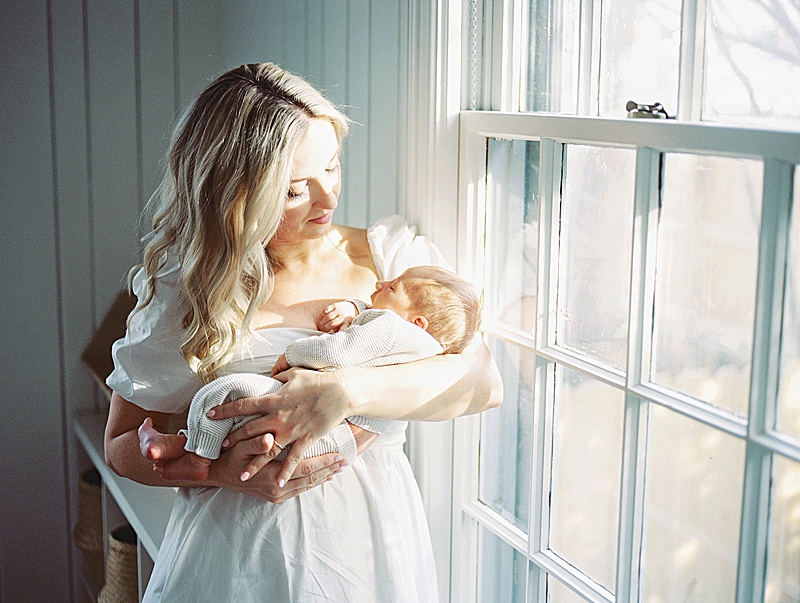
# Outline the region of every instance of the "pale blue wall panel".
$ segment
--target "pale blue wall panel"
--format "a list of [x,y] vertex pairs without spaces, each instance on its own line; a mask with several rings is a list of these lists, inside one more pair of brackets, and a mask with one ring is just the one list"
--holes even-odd
[[180,108],[185,109],[215,76],[227,69],[228,65],[220,50],[221,13],[226,3],[215,0],[175,0],[177,3],[179,52]]
[[93,261],[91,240],[86,123],[83,17],[82,3],[75,0],[53,0],[51,4],[52,16],[52,30],[56,159],[57,171],[57,194],[59,229],[60,278],[62,295],[61,304],[67,398],[74,407],[92,407],[91,381],[80,360],[80,354],[91,336],[95,318],[93,292],[94,288]]
[[351,132],[344,154],[344,186],[348,189],[344,199],[344,214],[349,225],[361,227],[368,227],[369,181],[369,104],[370,20],[370,0],[348,0],[348,8],[346,36],[347,56],[347,108],[346,112],[352,121]]
[[347,15],[347,3],[340,0],[322,0],[322,31],[320,35],[322,57],[320,87],[327,98],[340,108],[346,103],[346,87],[347,63],[346,38],[342,33],[346,31]]
[[93,245],[95,269],[97,311],[102,316],[110,306],[116,294],[125,284],[128,270],[138,259],[138,244],[135,227],[139,212],[136,91],[134,21],[133,4],[110,3],[100,0],[88,0],[89,100],[91,178],[90,183],[93,208]]
[[398,68],[399,30],[398,32],[399,8],[397,3],[383,2],[373,2],[371,6],[370,22],[369,105],[368,123],[369,127],[369,197],[368,222],[385,215],[397,213],[398,169],[398,121],[400,80]]
[[305,5],[304,1],[284,3],[282,46],[282,58],[279,63],[281,67],[302,76],[307,76],[307,66]]
[[288,45],[283,28],[283,2],[254,2],[250,0],[234,0],[226,3],[225,10],[220,12],[222,29],[220,41],[223,59],[228,67],[232,68],[241,64],[269,61],[280,64],[282,60],[282,51]]
[[140,113],[141,191],[140,203],[146,203],[158,185],[163,174],[163,163],[172,129],[179,113],[175,61],[177,52],[173,3],[160,0],[139,0],[139,59]]
[[305,12],[305,36],[306,58],[305,73],[311,84],[319,88],[322,84],[323,62],[322,51],[325,34],[335,34],[327,30],[327,26],[322,20],[323,4],[318,0],[305,0],[306,7]]
[[0,207],[3,217],[3,234],[0,238],[0,264],[2,271],[0,337],[3,343],[0,355],[3,377],[0,381],[0,406],[6,410],[0,440],[0,452],[4,460],[0,469],[3,492],[0,504],[0,601],[58,601],[69,595],[68,530],[65,497],[66,490],[59,330],[56,233],[46,1],[33,0],[22,5],[9,2],[0,3],[0,115],[4,116],[0,136]]

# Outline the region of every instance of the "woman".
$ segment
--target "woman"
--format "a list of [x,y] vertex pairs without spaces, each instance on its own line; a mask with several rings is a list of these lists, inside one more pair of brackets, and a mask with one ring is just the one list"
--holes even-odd
[[[216,78],[199,97],[178,128],[171,146],[169,172],[163,182],[141,269],[132,281],[140,302],[130,319],[127,336],[114,345],[115,370],[107,381],[114,391],[106,432],[106,459],[119,474],[146,484],[181,486],[146,595],[145,601],[435,601],[437,590],[430,542],[416,484],[402,449],[406,420],[442,420],[496,406],[501,396],[499,379],[485,347],[477,341],[461,354],[436,357],[405,365],[320,372],[296,369],[284,373],[286,384],[275,394],[225,405],[216,416],[263,414],[229,437],[228,452],[212,463],[208,479],[200,484],[169,481],[152,470],[152,462],[139,453],[139,428],[166,431],[205,381],[234,372],[267,372],[289,342],[315,332],[315,319],[331,301],[369,296],[378,279],[392,278],[411,265],[443,263],[435,248],[396,219],[385,220],[367,231],[332,224],[340,187],[339,148],[348,128],[345,118],[309,84],[269,63],[242,66]],[[299,462],[306,448],[352,414],[397,420],[376,440],[366,432],[355,433],[362,454],[345,472],[341,458],[329,455]],[[239,480],[241,471],[256,454],[272,458],[291,442],[292,447],[285,463],[271,463],[249,481]]]

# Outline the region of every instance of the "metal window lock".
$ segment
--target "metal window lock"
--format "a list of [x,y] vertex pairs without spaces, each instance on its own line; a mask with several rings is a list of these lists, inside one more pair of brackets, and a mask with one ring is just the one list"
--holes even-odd
[[662,104],[658,102],[651,105],[645,104],[639,104],[632,100],[631,100],[626,103],[627,117],[630,118],[644,118],[667,119],[673,119],[667,113]]

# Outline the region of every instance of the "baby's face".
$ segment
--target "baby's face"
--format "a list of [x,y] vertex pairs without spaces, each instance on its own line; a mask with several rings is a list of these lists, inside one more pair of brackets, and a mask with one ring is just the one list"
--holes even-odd
[[376,290],[371,296],[372,307],[376,309],[383,309],[392,310],[404,319],[409,321],[411,314],[411,300],[408,295],[405,285],[411,277],[409,275],[409,270],[394,279],[385,281],[379,281],[376,285]]

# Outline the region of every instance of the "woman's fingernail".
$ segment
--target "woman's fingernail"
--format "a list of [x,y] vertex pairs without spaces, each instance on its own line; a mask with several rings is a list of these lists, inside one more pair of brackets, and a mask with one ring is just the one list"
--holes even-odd
[[346,459],[341,461],[340,466],[341,467],[343,468],[349,466],[349,464]]
[[345,459],[343,458],[345,457],[340,456],[342,455],[337,455],[334,459],[334,463],[337,463]]
[[242,481],[247,481],[251,476],[252,475],[248,472],[246,471],[241,474],[240,479]]
[[282,488],[283,488],[286,482],[284,479],[280,479],[278,483],[279,487]]
[[209,418],[216,416],[214,415],[216,414],[214,409],[211,409],[206,413]]
[[230,442],[229,441],[228,439],[224,439],[222,443],[223,448],[224,447],[228,447]]

